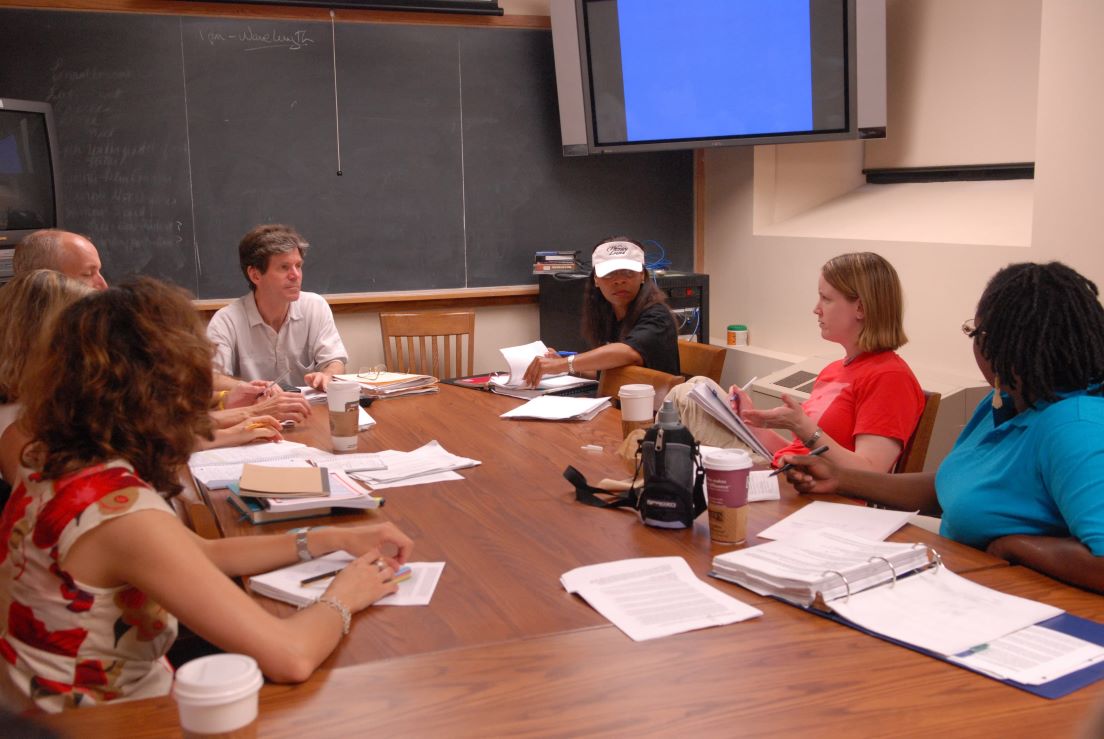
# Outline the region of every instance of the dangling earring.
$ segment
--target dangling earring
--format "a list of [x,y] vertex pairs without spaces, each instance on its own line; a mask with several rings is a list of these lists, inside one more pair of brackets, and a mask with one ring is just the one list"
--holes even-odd
[[993,409],[998,410],[1003,407],[1003,399],[1001,394],[1000,381],[999,376],[994,375],[994,394],[992,400],[992,405]]

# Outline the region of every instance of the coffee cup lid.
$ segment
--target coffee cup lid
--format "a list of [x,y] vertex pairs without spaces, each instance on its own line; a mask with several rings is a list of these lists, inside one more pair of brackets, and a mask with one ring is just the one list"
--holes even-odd
[[654,397],[655,393],[655,389],[652,385],[644,384],[627,384],[621,386],[618,392],[619,398],[635,398]]
[[703,456],[703,463],[705,468],[719,471],[744,469],[752,466],[751,456],[747,451],[739,449],[724,449],[711,452]]
[[207,705],[228,703],[241,699],[258,690],[263,683],[263,678],[255,660],[247,655],[235,654],[215,654],[195,659],[181,666],[176,672],[173,690],[175,698],[192,704]]

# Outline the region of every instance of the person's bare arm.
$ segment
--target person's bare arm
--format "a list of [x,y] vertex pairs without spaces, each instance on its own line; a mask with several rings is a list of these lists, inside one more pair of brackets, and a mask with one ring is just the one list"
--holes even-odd
[[1076,539],[1068,538],[1021,535],[1011,535],[992,540],[987,549],[988,553],[1006,560],[1013,564],[1023,565],[1070,584],[1099,593],[1104,593],[1104,558],[1093,555],[1091,551]]

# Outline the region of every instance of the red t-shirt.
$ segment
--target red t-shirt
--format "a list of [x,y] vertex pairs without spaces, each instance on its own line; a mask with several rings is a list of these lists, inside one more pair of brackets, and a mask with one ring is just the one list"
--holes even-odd
[[[923,391],[908,365],[893,350],[861,354],[847,365],[841,359],[825,367],[818,376],[809,399],[801,406],[827,436],[852,452],[855,448],[855,435],[866,434],[888,437],[906,443],[914,430],[924,407]],[[809,450],[797,439],[774,454],[773,464],[777,467],[782,456],[789,454],[807,454]]]

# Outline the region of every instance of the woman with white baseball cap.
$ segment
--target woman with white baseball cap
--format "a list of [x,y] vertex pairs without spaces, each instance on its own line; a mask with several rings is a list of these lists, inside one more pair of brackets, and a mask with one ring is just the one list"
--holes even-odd
[[592,271],[585,290],[583,317],[583,335],[593,349],[573,356],[561,357],[552,350],[545,356],[535,358],[526,371],[526,383],[536,386],[542,375],[564,373],[591,375],[602,370],[629,365],[637,365],[673,374],[680,373],[676,323],[663,294],[652,281],[646,268],[643,247],[628,237],[618,236],[605,239],[597,245],[592,254]]

